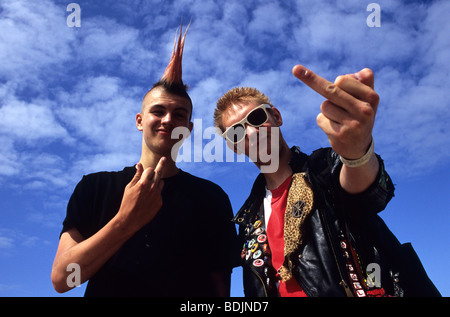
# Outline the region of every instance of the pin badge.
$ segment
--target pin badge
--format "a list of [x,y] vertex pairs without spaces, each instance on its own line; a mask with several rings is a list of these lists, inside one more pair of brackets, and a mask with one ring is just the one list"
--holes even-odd
[[293,205],[292,209],[291,213],[292,212],[293,217],[298,218],[300,218],[303,212],[303,209],[305,206],[306,205],[304,201],[300,200]]
[[261,228],[257,228],[254,232],[255,236],[256,235],[262,234],[264,230]]
[[257,259],[253,261],[253,265],[256,267],[260,267],[264,265],[264,261],[261,259]]
[[262,234],[257,237],[257,241],[260,243],[264,243],[267,239],[267,236],[264,234]]
[[260,250],[256,250],[254,254],[253,255],[253,259],[257,259],[262,255],[262,251]]
[[247,254],[246,254],[245,258],[247,261],[250,257],[252,252],[250,251],[252,250],[247,250]]
[[356,293],[358,297],[365,297],[366,295],[364,291],[365,290],[356,290]]

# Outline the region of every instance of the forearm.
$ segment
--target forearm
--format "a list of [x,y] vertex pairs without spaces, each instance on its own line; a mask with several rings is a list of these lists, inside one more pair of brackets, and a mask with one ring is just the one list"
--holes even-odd
[[377,158],[375,154],[373,153],[369,161],[365,164],[361,166],[355,167],[349,167],[343,164],[340,174],[340,184],[343,189],[347,192],[351,194],[355,194],[362,193],[372,185],[376,178],[378,174],[379,170],[379,163]]
[[55,288],[58,292],[65,292],[72,288],[67,284],[67,278],[71,272],[67,272],[68,265],[72,263],[78,264],[80,268],[80,282],[84,282],[91,278],[119,249],[124,243],[146,224],[150,222],[162,206],[161,191],[164,183],[161,179],[165,159],[163,156],[154,170],[150,167],[144,170],[142,164],[138,162],[136,174],[125,188],[120,208],[116,216],[92,236],[86,239],[74,228],[64,233],[61,237],[52,270],[52,281]]
[[[71,289],[67,282],[67,278],[72,272],[67,270],[68,265],[72,263],[78,264],[80,268],[80,282],[83,283],[88,280],[111,258],[128,239],[132,236],[133,232],[124,229],[123,223],[116,217],[95,234],[86,240],[81,239],[75,235],[71,237],[60,237],[66,239],[70,245],[59,253],[55,258],[52,271],[52,281],[57,292],[65,292]],[[70,234],[66,232],[62,235]]]

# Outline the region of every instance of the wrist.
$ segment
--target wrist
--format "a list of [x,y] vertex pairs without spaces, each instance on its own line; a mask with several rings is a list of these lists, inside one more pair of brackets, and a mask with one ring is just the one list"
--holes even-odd
[[133,227],[129,221],[127,221],[126,217],[123,217],[120,212],[115,216],[115,217],[111,219],[110,224],[115,232],[117,232],[118,236],[122,237],[126,239],[127,239],[134,235],[138,230],[134,229],[133,228]]
[[373,137],[370,145],[366,153],[361,157],[357,159],[347,159],[339,155],[340,160],[345,166],[350,167],[359,167],[364,165],[368,163],[374,154],[374,142]]

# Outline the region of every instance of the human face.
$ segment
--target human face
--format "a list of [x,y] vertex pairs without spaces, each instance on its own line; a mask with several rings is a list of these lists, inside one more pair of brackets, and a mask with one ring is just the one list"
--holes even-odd
[[[278,155],[281,136],[279,132],[279,127],[283,124],[279,111],[273,107],[268,111],[265,106],[264,109],[267,115],[267,120],[263,120],[258,124],[252,125],[247,122],[249,116],[255,113],[256,109],[264,107],[253,101],[246,101],[233,104],[222,114],[222,123],[225,128],[233,127],[241,122],[245,129],[245,135],[240,142],[234,144],[227,140],[227,145],[235,152],[239,154],[244,153],[259,166],[272,163],[270,161],[274,158],[273,155]],[[272,156],[272,150],[275,151]]]
[[175,127],[185,127],[192,131],[192,123],[189,118],[190,118],[192,106],[188,99],[168,93],[163,88],[159,87],[149,92],[144,99],[143,104],[142,111],[136,115],[136,123],[138,130],[143,131],[143,151],[147,151],[160,156],[170,157],[171,152],[173,145],[177,143],[182,138],[172,138],[172,132]]

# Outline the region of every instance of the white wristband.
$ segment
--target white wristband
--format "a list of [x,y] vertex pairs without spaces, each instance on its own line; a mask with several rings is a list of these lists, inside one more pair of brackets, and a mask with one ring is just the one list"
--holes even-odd
[[374,152],[374,141],[372,137],[372,141],[370,146],[368,150],[364,156],[358,159],[352,160],[346,159],[339,155],[339,157],[342,163],[347,166],[350,167],[357,167],[361,166],[365,164],[369,161],[372,156],[372,155]]

